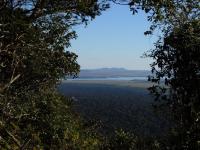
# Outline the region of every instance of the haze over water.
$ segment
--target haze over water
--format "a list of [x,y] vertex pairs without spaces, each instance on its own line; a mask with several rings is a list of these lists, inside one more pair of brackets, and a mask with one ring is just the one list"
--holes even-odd
[[70,81],[77,80],[97,80],[106,81],[110,80],[115,81],[115,80],[120,81],[127,81],[136,80],[147,81],[148,78],[146,77],[103,77],[105,78],[102,77],[100,78],[81,78],[67,79],[68,80],[72,80]]

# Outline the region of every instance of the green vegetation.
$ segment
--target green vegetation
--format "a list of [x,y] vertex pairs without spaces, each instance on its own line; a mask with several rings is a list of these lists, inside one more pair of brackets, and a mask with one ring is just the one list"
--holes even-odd
[[95,149],[99,142],[91,131],[84,129],[82,124],[79,120],[70,110],[70,105],[69,100],[65,98],[56,92],[56,87],[60,79],[67,75],[75,76],[79,70],[79,66],[76,61],[77,55],[66,50],[70,45],[69,40],[76,37],[75,32],[71,30],[71,26],[85,21],[90,17],[94,18],[104,6],[100,6],[97,2],[93,1],[87,3],[72,1],[46,1],[42,0],[34,1],[21,0],[23,1],[8,0],[1,1],[0,10],[0,98],[0,149]]
[[[194,21],[183,24],[183,26],[176,28],[165,38],[163,43],[157,43],[157,48],[149,55],[152,57],[157,58],[154,64],[152,64],[153,71],[156,74],[150,79],[154,82],[159,82],[161,78],[165,78],[165,85],[169,86],[171,90],[167,90],[165,87],[157,86],[151,87],[150,91],[156,95],[157,105],[159,107],[166,106],[170,108],[171,114],[176,122],[176,127],[172,129],[171,138],[170,136],[168,145],[177,149],[184,149],[185,147],[189,149],[196,149],[200,148],[200,142],[199,144],[200,134],[200,125],[199,121],[200,107],[200,73],[199,75],[200,69],[200,51],[199,53],[200,45],[200,20],[194,20]],[[155,67],[158,66],[158,69]]]
[[116,129],[122,129],[127,132],[131,132],[138,136],[143,137],[161,137],[166,134],[171,124],[159,113],[155,113],[152,105],[154,101],[153,96],[150,95],[147,88],[151,86],[150,82],[144,81],[96,81],[63,81],[59,87],[59,91],[65,95],[69,97],[73,97],[75,99],[74,104],[74,110],[82,117],[87,121],[94,121],[99,122],[99,127],[98,129],[104,136],[114,134]]
[[[199,32],[199,0],[185,0],[181,1],[169,0],[132,0],[127,2],[119,0],[91,0],[87,1],[75,0],[1,0],[0,3],[0,108],[0,149],[88,149],[175,149],[198,149],[200,144],[200,128],[199,121],[200,117],[199,90],[200,92],[199,75],[200,70],[199,61]],[[70,44],[70,39],[76,38],[76,33],[72,30],[72,26],[83,23],[87,23],[90,18],[93,19],[103,11],[107,9],[110,1],[115,3],[129,5],[131,10],[135,14],[139,8],[150,14],[148,18],[152,23],[150,30],[145,33],[150,34],[154,31],[156,27],[161,27],[163,32],[163,36],[149,56],[155,58],[155,63],[152,64],[152,71],[156,72],[156,76],[150,79],[154,82],[159,83],[160,78],[166,78],[165,84],[169,86],[169,92],[160,86],[151,88],[152,93],[156,94],[158,99],[167,101],[166,105],[173,109],[172,115],[177,123],[177,127],[173,129],[173,133],[164,141],[155,140],[153,139],[148,142],[140,142],[145,140],[123,131],[116,132],[116,135],[109,140],[103,138],[95,132],[93,126],[83,122],[71,109],[71,100],[64,97],[55,91],[60,80],[67,75],[76,76],[79,71],[79,66],[76,61],[77,55],[68,51]]]

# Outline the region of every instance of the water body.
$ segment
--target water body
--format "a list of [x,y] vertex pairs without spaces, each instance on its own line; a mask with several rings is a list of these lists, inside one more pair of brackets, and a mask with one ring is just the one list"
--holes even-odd
[[126,81],[139,80],[146,81],[149,79],[146,77],[104,77],[102,78],[81,78],[67,79],[69,81],[75,81],[79,80],[77,81],[86,80],[98,80],[105,81],[103,80],[107,81],[109,80],[116,81]]

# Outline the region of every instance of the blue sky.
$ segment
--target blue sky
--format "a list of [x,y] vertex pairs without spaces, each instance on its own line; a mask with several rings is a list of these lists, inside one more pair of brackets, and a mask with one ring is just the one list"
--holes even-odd
[[146,15],[142,12],[132,16],[132,14],[127,6],[119,6],[113,5],[110,9],[104,12],[94,20],[89,23],[86,27],[82,25],[74,28],[78,35],[77,39],[72,41],[70,50],[78,54],[78,62],[81,66],[81,69],[89,69],[107,67],[122,67],[128,69],[141,70],[145,69],[150,69],[149,65],[152,61],[151,59],[141,58],[144,52],[152,48],[153,48],[153,44],[156,40],[156,36],[144,36],[144,31],[148,30],[150,24],[147,20]]

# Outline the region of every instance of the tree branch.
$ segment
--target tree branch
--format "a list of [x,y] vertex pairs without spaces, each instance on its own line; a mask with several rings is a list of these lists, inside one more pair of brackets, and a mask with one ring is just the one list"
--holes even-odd
[[17,138],[16,139],[14,135],[5,129],[6,133],[10,136],[20,149],[21,146],[20,142]]
[[39,17],[40,16],[42,16],[43,12],[42,8],[43,9],[44,8],[46,1],[47,0],[38,0],[35,6],[36,7],[32,9],[34,10],[31,11],[33,11],[29,18],[32,20],[33,20]]
[[125,3],[121,3],[116,0],[111,0],[114,4],[121,5],[129,5],[131,3],[129,2]]

